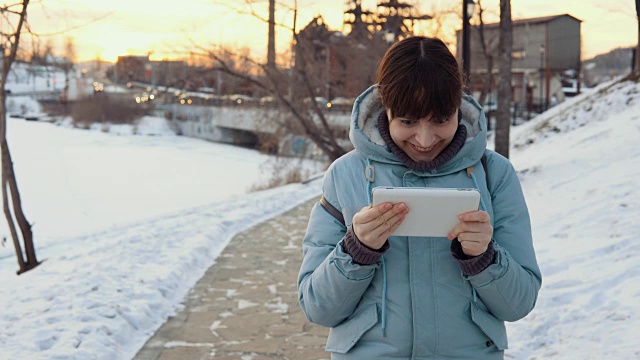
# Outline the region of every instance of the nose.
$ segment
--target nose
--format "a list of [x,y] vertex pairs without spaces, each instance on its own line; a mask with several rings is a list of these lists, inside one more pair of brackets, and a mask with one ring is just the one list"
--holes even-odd
[[420,125],[415,135],[415,139],[421,147],[427,148],[431,146],[437,142],[437,135],[431,130],[429,122],[425,121],[420,121]]

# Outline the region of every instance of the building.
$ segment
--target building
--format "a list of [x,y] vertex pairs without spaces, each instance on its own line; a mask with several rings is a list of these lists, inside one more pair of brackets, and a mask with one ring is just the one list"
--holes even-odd
[[[563,101],[565,96],[563,89],[574,88],[573,93],[566,91],[568,97],[580,92],[579,78],[581,59],[581,20],[567,14],[517,20],[513,20],[512,77],[513,101],[523,109],[538,111],[545,109],[556,102]],[[470,66],[471,88],[474,93],[481,92],[488,79],[487,75],[489,62],[483,51],[480,34],[479,26],[472,26],[470,30]],[[499,23],[484,24],[484,36],[486,44],[487,56],[491,56],[493,63],[490,95],[494,96],[497,88],[499,28]],[[457,52],[460,61],[462,52],[461,31],[457,31]]]
[[148,55],[140,56],[132,56],[129,55],[125,56],[118,56],[115,68],[115,83],[137,82],[150,83],[151,81],[151,63]]
[[175,86],[178,84],[182,85],[185,79],[189,79],[189,66],[185,61],[179,60],[163,60],[159,61],[151,61],[152,75],[151,83],[154,85]]
[[159,85],[174,86],[178,84],[182,85],[187,80],[189,67],[185,61],[177,60],[171,60],[151,61],[148,55],[140,56],[131,56],[118,56],[115,71],[116,82],[122,83],[133,82],[138,82],[153,85]]

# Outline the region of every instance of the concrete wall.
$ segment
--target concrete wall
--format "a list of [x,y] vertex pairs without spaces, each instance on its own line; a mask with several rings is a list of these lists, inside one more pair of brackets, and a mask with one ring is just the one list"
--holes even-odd
[[[278,128],[278,122],[282,121],[284,114],[276,109],[257,106],[213,106],[170,104],[157,105],[154,111],[154,115],[168,118],[181,135],[218,142],[249,146],[257,144],[259,134],[273,134]],[[350,112],[336,112],[328,111],[325,115],[330,125],[346,139],[350,122]],[[301,140],[299,136],[287,136],[281,141],[280,148],[290,149],[294,152],[301,148],[299,144]],[[292,140],[295,144],[283,144]]]

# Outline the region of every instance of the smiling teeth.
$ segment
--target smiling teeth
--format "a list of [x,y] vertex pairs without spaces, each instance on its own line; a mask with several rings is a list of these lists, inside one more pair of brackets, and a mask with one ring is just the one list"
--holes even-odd
[[411,144],[416,150],[424,152],[430,151],[433,147],[426,148],[422,147],[412,144]]

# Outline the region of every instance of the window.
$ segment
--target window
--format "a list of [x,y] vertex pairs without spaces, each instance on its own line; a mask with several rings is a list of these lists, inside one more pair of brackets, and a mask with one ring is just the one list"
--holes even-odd
[[512,50],[512,59],[516,60],[520,60],[525,58],[526,56],[526,51],[522,49]]

